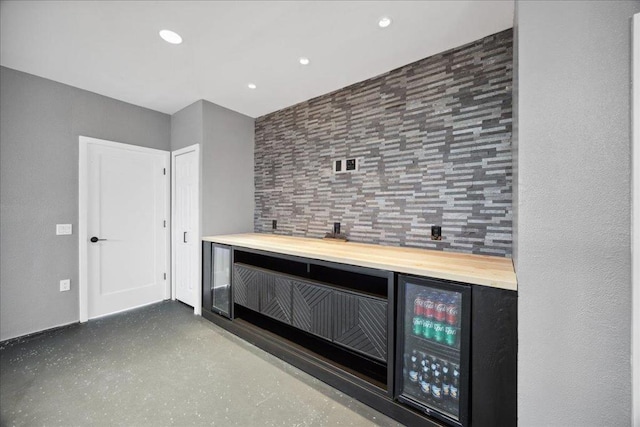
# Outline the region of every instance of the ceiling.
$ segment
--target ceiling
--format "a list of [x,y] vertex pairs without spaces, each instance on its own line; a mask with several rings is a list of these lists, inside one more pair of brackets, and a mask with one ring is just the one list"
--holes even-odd
[[[3,66],[33,74],[165,113],[172,114],[201,98],[252,117],[257,117],[372,77],[415,61],[511,27],[513,22],[514,0],[498,1],[20,1],[1,1],[0,6],[0,62]],[[161,29],[170,29],[182,35],[183,44],[169,45],[157,35]],[[386,28],[379,28],[378,19],[389,16],[393,22]],[[312,62],[304,67],[297,60],[304,55]],[[252,90],[246,86],[251,82],[258,87]]]

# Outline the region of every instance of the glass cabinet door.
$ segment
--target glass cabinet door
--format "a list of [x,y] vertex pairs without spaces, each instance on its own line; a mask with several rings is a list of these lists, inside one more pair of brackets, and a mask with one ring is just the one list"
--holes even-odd
[[212,277],[211,281],[212,303],[212,311],[218,312],[228,317],[230,316],[230,296],[231,273],[231,249],[214,245],[212,249]]
[[397,373],[399,394],[398,399],[454,426],[467,426],[469,320],[469,308],[470,292],[468,287],[458,284],[438,282],[430,279],[417,279],[402,275],[399,280],[401,304],[398,326],[399,361],[400,369]]

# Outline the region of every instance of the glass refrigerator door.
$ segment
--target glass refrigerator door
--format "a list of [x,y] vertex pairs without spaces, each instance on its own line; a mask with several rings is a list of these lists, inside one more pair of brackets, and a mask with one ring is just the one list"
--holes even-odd
[[401,300],[404,306],[399,315],[399,346],[398,362],[402,364],[401,371],[396,372],[399,383],[398,399],[452,425],[466,426],[468,381],[469,288],[463,285],[457,285],[444,282],[401,277],[400,282]]
[[230,318],[230,297],[231,269],[231,250],[228,248],[216,246],[214,244],[212,254],[212,290],[211,288],[212,295],[213,311],[216,311]]

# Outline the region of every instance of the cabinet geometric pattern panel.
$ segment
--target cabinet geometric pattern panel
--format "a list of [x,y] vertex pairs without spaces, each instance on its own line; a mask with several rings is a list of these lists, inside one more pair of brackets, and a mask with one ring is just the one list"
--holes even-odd
[[234,302],[236,303],[256,311],[259,311],[259,289],[260,277],[263,273],[257,270],[234,264],[234,271],[233,282]]
[[290,324],[291,322],[291,281],[284,278],[268,274],[264,274],[261,280],[260,312],[277,320]]
[[341,292],[334,292],[335,315],[334,320],[334,341],[352,349],[380,360],[386,360],[387,350],[387,303],[369,298],[357,296]]
[[333,315],[331,310],[332,292],[331,290],[318,286],[305,284],[300,282],[294,281],[292,290],[293,296],[293,316],[292,323],[295,327],[330,340],[332,339],[332,319]]

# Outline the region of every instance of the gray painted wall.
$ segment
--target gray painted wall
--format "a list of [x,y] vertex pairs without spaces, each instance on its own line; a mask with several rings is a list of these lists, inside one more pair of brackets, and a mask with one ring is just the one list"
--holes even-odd
[[202,100],[203,132],[203,142],[201,147],[202,177],[202,236],[253,231],[254,197],[254,175],[253,171],[254,157],[254,119],[236,112]]
[[543,2],[517,2],[518,56],[518,226],[519,338],[518,397],[519,425],[594,426],[631,426],[630,328],[631,324],[630,237],[630,16],[640,11],[640,2],[625,1]]
[[[79,317],[78,300],[78,136],[82,135],[165,150],[169,150],[170,132],[170,116],[7,68],[0,67],[0,340],[6,339],[77,321]],[[55,223],[72,223],[73,236],[55,236]],[[71,278],[71,291],[59,293],[59,280]]]
[[[255,231],[271,233],[273,219],[278,219],[278,234],[320,237],[330,230],[334,221],[340,221],[351,241],[505,256],[511,256],[512,238],[511,122],[512,115],[512,31],[506,30],[458,48],[432,56],[376,77],[259,118],[256,122],[256,192]],[[363,159],[359,171],[352,174],[332,174],[332,160],[351,156]],[[431,225],[442,225],[443,241],[430,241]]]
[[171,152],[195,144],[201,144],[203,139],[203,101],[197,101],[190,105],[175,113],[171,117]]
[[201,191],[201,214],[200,223],[202,236],[253,231],[254,191],[253,165],[254,161],[254,119],[236,112],[203,100],[199,100],[172,115],[171,120],[171,151],[177,150],[196,143],[200,143]]

